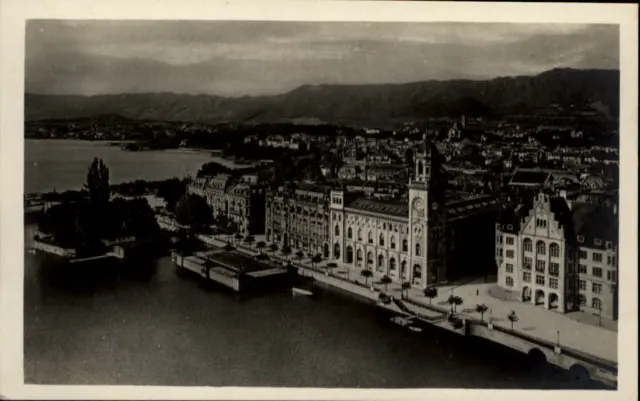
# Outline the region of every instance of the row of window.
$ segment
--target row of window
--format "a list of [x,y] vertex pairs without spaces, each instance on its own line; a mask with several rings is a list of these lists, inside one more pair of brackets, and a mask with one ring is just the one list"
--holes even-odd
[[[595,277],[602,278],[603,276],[603,269],[599,267],[592,267],[592,270],[591,275]],[[607,272],[607,280],[610,281],[616,281],[616,271],[612,271],[610,270],[608,271]],[[583,264],[579,264],[578,268],[578,272],[581,274],[587,274],[588,268],[587,270],[587,266]]]
[[[535,284],[543,286],[546,284],[545,277],[544,275],[535,274]],[[551,277],[548,282],[548,286],[553,289],[558,289],[559,282],[557,278]],[[523,272],[523,283],[532,283],[532,273],[528,272]],[[507,277],[507,286],[512,287],[513,285],[508,284],[509,278],[513,284],[513,280],[511,277]]]
[[[408,240],[403,238],[402,243],[402,252],[408,252]],[[395,236],[392,235],[390,238],[390,249],[396,249],[396,245]],[[384,234],[380,234],[378,244],[380,246],[385,246],[385,239]],[[415,256],[421,256],[421,251],[420,244],[415,244]],[[353,232],[351,226],[347,230],[347,239],[353,239]],[[374,244],[373,234],[371,231],[368,234],[368,244]],[[358,228],[358,236],[357,240],[362,242],[362,229]],[[340,228],[337,224],[335,227],[335,235],[338,236],[340,235]]]
[[[560,246],[556,243],[551,243],[549,246],[549,253],[551,257],[560,257]],[[539,255],[546,255],[546,244],[542,241],[536,241],[536,253]],[[533,241],[526,237],[523,241],[523,247],[524,251],[529,252],[533,252]]]
[[[606,249],[612,249],[613,247],[613,245],[611,241],[606,241],[605,243]],[[596,246],[601,246],[602,244],[602,240],[597,238],[593,240]],[[579,235],[577,238],[578,243],[584,243],[585,239],[584,236]]]

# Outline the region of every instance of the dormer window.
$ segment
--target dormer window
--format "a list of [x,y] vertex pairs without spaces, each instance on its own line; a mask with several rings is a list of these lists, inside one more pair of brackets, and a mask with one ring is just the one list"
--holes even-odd
[[599,246],[602,245],[602,240],[600,239],[595,239],[595,245]]
[[508,224],[507,227],[508,230],[512,230],[513,229],[513,225],[512,224]]
[[583,243],[584,241],[584,236],[580,236],[580,234],[577,238],[577,240],[579,243]]
[[612,249],[612,242],[610,241],[606,241],[606,249]]

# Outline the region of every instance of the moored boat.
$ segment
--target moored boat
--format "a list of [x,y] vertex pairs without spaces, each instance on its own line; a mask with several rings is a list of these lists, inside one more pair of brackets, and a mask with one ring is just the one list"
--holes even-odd
[[299,288],[293,287],[292,289],[292,293],[295,297],[295,295],[311,296],[314,294],[310,291]]

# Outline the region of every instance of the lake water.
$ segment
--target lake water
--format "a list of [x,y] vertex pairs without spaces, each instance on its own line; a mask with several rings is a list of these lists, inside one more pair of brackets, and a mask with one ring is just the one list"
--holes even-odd
[[25,259],[25,380],[29,383],[54,384],[96,384],[319,387],[434,388],[600,388],[595,382],[581,384],[571,380],[566,372],[553,368],[530,370],[523,355],[482,341],[468,341],[436,329],[415,333],[403,330],[377,315],[374,307],[347,296],[324,289],[317,298],[293,297],[289,291],[242,299],[225,291],[201,288],[194,278],[178,278],[168,256],[150,264],[143,273],[87,264],[85,274],[70,274],[44,263],[43,256],[26,254]]
[[187,174],[195,175],[204,163],[215,161],[229,164],[229,161],[216,157],[212,157],[209,152],[185,151],[172,150],[131,152],[122,150],[117,146],[111,146],[108,142],[68,140],[41,140],[25,139],[25,193],[50,191],[55,189],[59,192],[71,189],[80,189],[85,182],[87,170],[94,157],[102,158],[110,169],[110,178],[112,183],[121,183],[137,179],[152,180],[161,180],[173,177],[183,177]]
[[[320,387],[452,388],[602,388],[599,384],[574,382],[566,372],[556,368],[528,369],[524,355],[483,341],[463,339],[436,329],[415,333],[403,330],[377,315],[374,307],[344,295],[325,290],[317,298],[293,297],[289,291],[243,299],[225,292],[203,289],[192,279],[177,278],[168,256],[147,265],[119,269],[109,265],[86,264],[82,274],[72,274],[48,263],[41,255],[25,254],[24,356],[25,380],[29,383],[52,384],[97,384]],[[102,157],[110,167],[113,182],[179,176],[185,168],[194,174],[201,164],[212,159],[206,154],[167,154],[163,152],[125,152],[98,142],[57,141],[26,141],[26,191],[61,190],[75,188],[84,182],[86,168],[94,156]]]

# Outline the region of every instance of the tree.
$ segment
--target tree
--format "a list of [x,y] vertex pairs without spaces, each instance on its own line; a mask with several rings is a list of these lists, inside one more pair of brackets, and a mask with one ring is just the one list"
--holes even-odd
[[373,274],[370,270],[366,269],[361,271],[361,277],[362,275],[365,279],[365,286],[368,286],[368,279],[373,276]]
[[384,285],[385,291],[386,293],[387,291],[388,283],[389,285],[392,281],[390,277],[386,275],[385,275],[381,278],[380,283]]
[[176,207],[181,198],[183,197],[186,191],[186,182],[177,178],[173,178],[168,180],[160,182],[156,191],[156,195],[161,198],[165,201],[167,210],[171,212],[175,212]]
[[401,295],[403,299],[406,297],[408,297],[408,292],[411,287],[411,286],[410,282],[406,281],[403,281],[401,285]]
[[333,262],[329,262],[331,263],[327,263],[326,267],[325,265],[328,274],[331,275],[331,269],[334,269],[338,267],[337,263]]
[[454,296],[454,312],[457,312],[457,306],[461,305],[463,303],[463,299],[462,298],[458,296]]
[[278,246],[275,242],[270,244],[269,249],[270,251],[275,253],[278,249]]
[[85,187],[89,193],[90,202],[95,205],[105,204],[109,201],[110,195],[109,170],[107,166],[103,163],[102,159],[94,158],[94,159],[90,167],[88,168],[87,179]]
[[288,256],[292,252],[291,248],[287,245],[284,245],[281,250],[281,253],[286,256]]
[[312,266],[312,268],[315,268],[315,264],[319,263],[322,261],[322,257],[320,253],[318,253],[313,256],[311,260]]
[[463,302],[462,298],[458,296],[450,295],[447,301],[451,306],[451,312],[454,313],[456,312],[456,308],[457,306],[462,304]]
[[260,254],[262,254],[262,250],[266,247],[266,243],[263,241],[259,241],[256,245],[257,249],[258,249]]
[[300,261],[304,257],[304,253],[302,251],[298,250],[295,255],[297,260]]
[[202,229],[209,226],[213,220],[213,215],[210,207],[202,196],[194,194],[188,194],[181,199],[176,207],[176,220],[180,225],[188,226],[190,235],[202,231]]
[[429,298],[430,302],[429,301],[430,305],[432,303],[432,299],[437,297],[438,295],[438,291],[436,287],[428,287],[423,290],[423,294],[427,297]]
[[243,237],[240,233],[236,233],[234,239],[235,237],[236,242],[240,241],[244,238]]
[[489,309],[488,308],[485,304],[479,304],[477,305],[476,306],[476,311],[481,314],[481,320],[484,321],[483,317],[485,312]]
[[255,237],[253,235],[249,235],[244,238],[244,242],[248,244],[250,247],[255,241]]
[[511,322],[511,328],[513,331],[514,327],[514,323],[518,321],[519,319],[514,310],[512,310],[508,316],[507,316],[509,321]]

